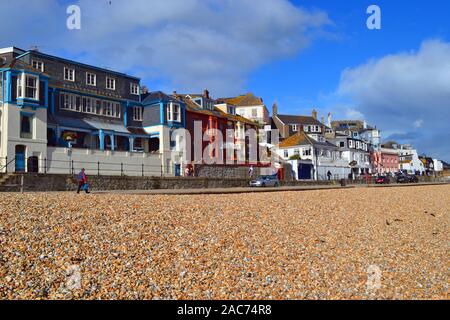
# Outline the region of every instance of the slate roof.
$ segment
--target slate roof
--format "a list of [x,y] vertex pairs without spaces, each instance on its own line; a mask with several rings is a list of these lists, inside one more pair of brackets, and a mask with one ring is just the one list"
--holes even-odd
[[277,118],[285,124],[309,125],[318,125],[320,126],[325,125],[316,119],[311,116],[305,116],[289,115],[285,115],[277,114]]
[[[214,110],[204,109],[203,109],[190,99],[187,97],[180,94],[175,95],[179,100],[183,101],[186,105],[186,110],[192,112],[210,115],[240,122],[254,125],[256,124],[252,121],[241,116],[237,115],[233,115],[226,113],[215,107],[214,106]],[[189,93],[189,96],[193,97],[193,95]]]
[[181,100],[177,98],[179,98],[180,97],[175,97],[171,95],[166,94],[161,91],[153,91],[155,92],[150,92],[143,97],[142,103],[144,104],[147,102],[157,101],[168,100],[177,100],[181,102]]
[[42,75],[49,77],[49,75],[38,70],[34,68],[30,65],[29,64],[22,61],[21,60],[13,59],[10,63],[3,66],[3,68],[8,68],[21,70],[28,71],[41,74]]
[[394,145],[397,145],[398,148],[400,145],[400,144],[394,141],[388,141],[384,143],[380,146],[383,148],[394,149]]

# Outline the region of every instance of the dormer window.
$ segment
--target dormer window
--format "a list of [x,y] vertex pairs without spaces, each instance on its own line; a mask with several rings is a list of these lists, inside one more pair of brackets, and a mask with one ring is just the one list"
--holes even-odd
[[17,80],[17,97],[20,98],[39,100],[39,78],[36,76],[23,73],[21,74],[20,74]]
[[197,98],[192,100],[194,101],[194,102],[201,107],[203,107],[203,99],[201,98]]
[[33,68],[42,72],[44,72],[44,63],[41,61],[32,60],[32,66]]
[[228,107],[228,113],[232,115],[236,115],[236,111],[235,107]]

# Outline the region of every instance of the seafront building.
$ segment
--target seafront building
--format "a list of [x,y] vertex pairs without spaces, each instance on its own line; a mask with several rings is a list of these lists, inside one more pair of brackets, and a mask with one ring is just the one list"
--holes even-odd
[[[279,114],[277,103],[273,105],[271,118],[263,99],[250,93],[234,97],[214,99],[206,89],[201,93],[167,93],[156,91],[141,90],[141,79],[130,75],[50,55],[34,50],[27,51],[14,47],[0,49],[0,172],[74,174],[84,167],[89,175],[179,176],[199,165],[213,165],[250,166],[252,161],[261,166],[262,152],[276,155],[277,163],[271,163],[275,172],[286,163],[291,164],[294,178],[319,180],[348,178],[352,179],[369,174],[394,174],[400,171],[416,174],[429,174],[441,172],[444,166],[440,160],[420,156],[412,146],[389,142],[382,144],[380,130],[360,120],[332,120],[331,113],[319,120],[317,111],[313,110],[310,115]],[[252,152],[249,132],[255,132],[256,158]],[[185,129],[189,137],[178,135],[179,129]],[[210,134],[218,131],[223,140]],[[207,149],[208,162],[203,158]]]

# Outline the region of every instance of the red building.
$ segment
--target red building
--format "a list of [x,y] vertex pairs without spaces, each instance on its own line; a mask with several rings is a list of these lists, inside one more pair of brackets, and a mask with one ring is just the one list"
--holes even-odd
[[399,171],[399,158],[397,150],[393,149],[381,148],[380,151],[376,151],[372,153],[372,160],[374,172],[380,174],[387,174],[391,173],[393,174]]
[[[201,141],[201,152],[202,156],[208,147],[209,157],[217,163],[230,164],[230,160],[236,163],[238,159],[245,157],[245,161],[249,162],[249,140],[245,135],[246,130],[253,129],[257,132],[258,128],[257,124],[236,114],[233,105],[220,104],[220,107],[216,107],[216,101],[209,96],[209,92],[207,90],[202,94],[181,94],[173,93],[176,98],[182,100],[186,105],[186,129],[190,132],[191,138],[191,161],[197,164],[201,163],[205,163],[205,159],[196,159],[195,156],[199,151],[199,142]],[[209,135],[209,139],[203,140],[210,129],[216,130],[221,133],[223,141],[223,145],[219,143],[218,138],[214,135]],[[195,130],[195,122],[201,123],[201,138]],[[227,129],[233,129],[233,135],[227,138]],[[226,141],[232,141],[232,145],[227,145]],[[244,155],[239,157],[240,154]]]

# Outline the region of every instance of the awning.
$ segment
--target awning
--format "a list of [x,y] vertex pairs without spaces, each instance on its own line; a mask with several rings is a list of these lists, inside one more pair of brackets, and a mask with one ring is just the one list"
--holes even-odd
[[105,121],[89,119],[85,119],[82,121],[84,121],[89,125],[93,127],[98,130],[111,131],[118,133],[131,134],[123,124],[113,123]]

